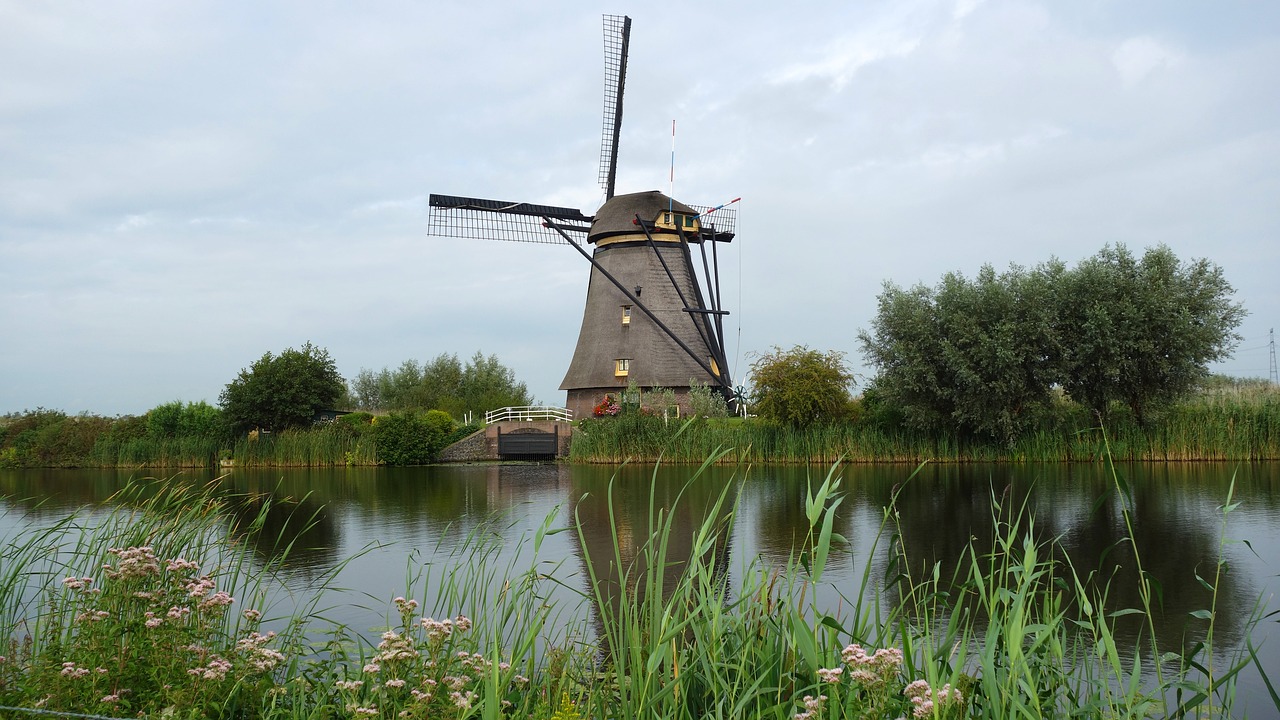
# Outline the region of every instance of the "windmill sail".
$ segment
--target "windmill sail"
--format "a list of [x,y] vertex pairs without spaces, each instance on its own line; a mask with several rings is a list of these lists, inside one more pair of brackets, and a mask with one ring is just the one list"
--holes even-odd
[[606,15],[604,19],[605,77],[605,89],[603,123],[603,134],[601,148],[599,178],[602,187],[606,193],[606,200],[614,197],[615,192],[618,145],[622,121],[622,114],[631,21],[629,17]]
[[431,194],[429,200],[428,235],[549,244],[565,244],[565,239],[555,230],[558,228],[568,233],[585,234],[592,219],[577,209],[526,203]]

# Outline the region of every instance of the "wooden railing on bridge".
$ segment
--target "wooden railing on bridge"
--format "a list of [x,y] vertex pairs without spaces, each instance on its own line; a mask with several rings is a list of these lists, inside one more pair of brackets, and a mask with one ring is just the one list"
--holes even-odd
[[573,411],[566,408],[542,406],[510,406],[486,412],[484,421],[487,425],[497,422],[526,421],[560,421],[571,422],[573,418]]

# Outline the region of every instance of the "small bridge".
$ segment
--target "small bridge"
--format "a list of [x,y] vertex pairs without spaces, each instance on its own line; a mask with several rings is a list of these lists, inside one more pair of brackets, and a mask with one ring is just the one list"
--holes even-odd
[[538,406],[519,406],[496,409],[485,414],[486,428],[445,449],[441,456],[444,462],[458,462],[496,460],[549,460],[568,455],[572,431],[572,412],[565,408]]

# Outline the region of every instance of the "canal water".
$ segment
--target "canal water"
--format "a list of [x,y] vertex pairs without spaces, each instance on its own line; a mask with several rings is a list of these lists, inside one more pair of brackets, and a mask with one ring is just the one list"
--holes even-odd
[[[536,561],[559,574],[565,585],[553,599],[577,607],[588,569],[604,572],[597,559],[611,556],[615,526],[624,554],[644,540],[651,506],[670,510],[676,529],[696,527],[722,490],[736,501],[733,528],[718,551],[731,582],[754,560],[776,566],[792,557],[808,531],[806,489],[821,482],[830,468],[795,466],[712,467],[691,485],[694,466],[577,466],[546,464],[479,464],[414,468],[238,469],[216,481],[227,493],[269,493],[276,501],[267,532],[291,540],[294,548],[282,568],[285,581],[300,598],[321,582],[336,588],[324,599],[325,617],[374,637],[387,623],[394,596],[417,597],[428,603],[449,563],[478,539],[493,547],[492,565],[523,570],[533,562],[531,538],[542,528],[565,528],[578,517],[583,531],[545,534]],[[1093,572],[1110,579],[1110,609],[1142,607],[1124,507],[1130,507],[1133,539],[1145,570],[1158,584],[1162,607],[1156,627],[1165,648],[1203,636],[1205,623],[1191,613],[1209,608],[1213,597],[1195,578],[1212,576],[1220,557],[1227,562],[1216,603],[1215,640],[1224,659],[1243,649],[1254,616],[1280,610],[1280,493],[1280,463],[1121,464],[1118,482],[1102,464],[847,465],[838,469],[844,499],[836,513],[835,531],[849,541],[830,558],[819,601],[834,608],[857,596],[865,572],[884,605],[893,604],[893,588],[880,588],[891,556],[889,534],[898,533],[907,567],[920,578],[934,569],[948,577],[968,545],[990,552],[997,518],[1023,511],[1040,539],[1057,539],[1081,576]],[[208,471],[41,470],[0,470],[0,538],[55,522],[78,510],[100,508],[129,480],[154,476],[204,484],[219,476]],[[1280,631],[1274,616],[1251,628],[1254,644],[1273,679],[1280,678]],[[1241,691],[1249,706],[1274,711],[1259,675],[1244,674]],[[274,550],[264,543],[254,549],[264,563]],[[1122,647],[1136,644],[1133,634],[1117,638]],[[1223,513],[1229,491],[1238,507]],[[886,524],[886,506],[895,508]]]

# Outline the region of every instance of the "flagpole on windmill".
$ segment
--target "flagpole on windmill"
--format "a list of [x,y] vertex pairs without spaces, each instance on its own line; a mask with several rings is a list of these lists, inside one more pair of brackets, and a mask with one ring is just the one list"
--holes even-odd
[[669,204],[668,212],[673,212],[674,194],[674,172],[676,141],[676,120],[673,119],[671,128],[671,151],[669,175],[669,188],[668,197],[671,201]]

